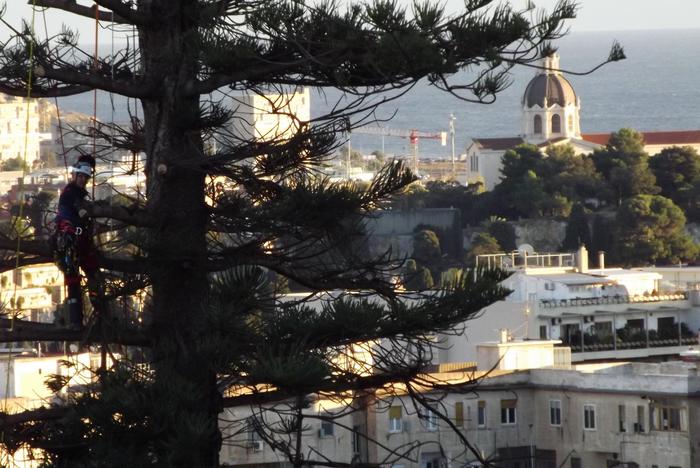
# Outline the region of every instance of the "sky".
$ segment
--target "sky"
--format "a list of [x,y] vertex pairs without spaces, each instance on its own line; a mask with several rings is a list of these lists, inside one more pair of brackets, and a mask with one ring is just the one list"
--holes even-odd
[[[700,0],[579,0],[579,13],[577,18],[569,23],[572,32],[597,31],[646,30],[651,29],[691,29],[700,28]],[[46,14],[49,32],[54,33],[60,31],[63,22],[78,29],[82,42],[91,42],[94,35],[94,24],[91,20],[83,19],[61,12]],[[6,0],[6,9],[4,20],[17,28],[21,23],[21,18],[31,18],[31,8],[26,0]],[[463,4],[463,0],[442,0],[449,12],[457,11]],[[533,0],[538,8],[551,9],[557,0]],[[36,17],[36,27],[39,34],[43,33],[43,16],[40,12]],[[100,43],[110,42],[111,33],[102,29],[100,36]],[[511,0],[514,6],[522,8],[528,0]],[[7,37],[9,33],[4,24],[0,29],[0,37]],[[88,5],[93,4],[88,0],[79,0],[79,2]],[[402,4],[410,4],[410,0],[399,0]]]

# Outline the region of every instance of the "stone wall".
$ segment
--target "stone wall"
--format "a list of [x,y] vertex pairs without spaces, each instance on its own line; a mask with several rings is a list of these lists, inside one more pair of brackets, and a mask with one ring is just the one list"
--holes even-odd
[[[515,228],[516,240],[516,245],[529,244],[538,252],[559,252],[562,243],[565,236],[566,222],[549,219],[526,219],[518,221],[508,221]],[[463,234],[465,249],[471,248],[471,241],[478,233],[486,231],[482,226],[464,228]]]
[[513,223],[515,228],[516,236],[516,245],[528,244],[532,245],[537,252],[559,252],[565,236],[566,222],[562,221],[547,219],[526,219]]

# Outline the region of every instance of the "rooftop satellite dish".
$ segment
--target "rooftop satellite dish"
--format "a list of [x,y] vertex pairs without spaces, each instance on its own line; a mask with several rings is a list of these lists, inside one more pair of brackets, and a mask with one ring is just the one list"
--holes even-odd
[[534,247],[529,244],[525,243],[518,246],[517,249],[519,255],[531,255],[535,254],[535,252]]

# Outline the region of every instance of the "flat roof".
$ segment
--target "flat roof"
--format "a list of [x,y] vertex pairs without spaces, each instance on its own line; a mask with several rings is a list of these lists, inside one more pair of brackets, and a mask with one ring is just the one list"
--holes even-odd
[[593,275],[582,273],[563,273],[561,274],[529,274],[528,276],[544,279],[549,281],[561,283],[569,285],[605,284],[614,284],[614,281],[604,276]]

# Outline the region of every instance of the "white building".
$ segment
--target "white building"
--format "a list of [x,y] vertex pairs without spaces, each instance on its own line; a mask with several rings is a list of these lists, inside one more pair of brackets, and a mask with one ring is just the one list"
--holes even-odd
[[289,93],[265,94],[247,94],[234,98],[233,104],[234,114],[232,121],[232,132],[235,137],[247,141],[262,141],[266,142],[283,141],[295,135],[303,125],[310,121],[310,93],[308,87]]
[[58,304],[62,303],[65,298],[63,287],[63,275],[54,264],[38,264],[0,273],[0,306],[6,313],[11,311],[19,313],[20,318],[37,322],[52,323],[54,319],[54,312]]
[[40,120],[39,101],[35,99],[27,99],[0,94],[0,162],[13,158],[19,158],[25,161],[30,168],[39,159],[41,142],[51,138],[50,134],[40,132]]
[[614,268],[588,269],[588,252],[582,247],[576,257],[570,254],[521,255],[514,253],[479,257],[481,262],[496,264],[513,272],[502,284],[513,292],[505,299],[492,304],[454,333],[440,336],[443,346],[437,357],[439,363],[470,361],[477,359],[475,342],[498,339],[501,329],[507,329],[513,337],[527,339],[548,339],[561,340],[572,349],[572,361],[648,358],[655,356],[677,356],[691,346],[697,346],[700,327],[700,291],[681,291],[664,280],[660,272]]
[[[543,151],[550,145],[571,144],[577,154],[591,153],[595,149],[606,145],[610,137],[610,133],[582,133],[580,125],[581,100],[576,94],[572,86],[560,72],[558,54],[543,58],[542,68],[529,83],[526,88],[522,100],[520,135],[501,138],[473,138],[466,150],[467,173],[469,181],[483,181],[487,189],[491,190],[500,182],[501,170],[501,159],[505,151],[525,143],[536,145]],[[662,149],[672,146],[690,146],[700,151],[700,129],[690,131],[671,131],[641,132],[645,142],[645,151],[651,155],[657,154]]]

